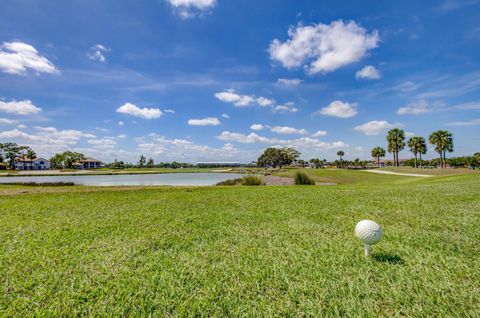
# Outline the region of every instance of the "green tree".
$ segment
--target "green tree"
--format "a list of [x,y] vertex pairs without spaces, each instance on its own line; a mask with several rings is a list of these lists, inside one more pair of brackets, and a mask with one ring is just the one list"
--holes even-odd
[[284,166],[289,165],[298,159],[300,155],[298,151],[293,148],[275,148],[271,147],[267,148],[257,160],[257,165],[263,167],[271,166],[275,168]]
[[432,133],[429,137],[429,142],[435,146],[435,151],[439,154],[441,167],[444,168],[446,167],[446,152],[453,152],[453,137],[451,133],[445,130],[439,130]]
[[343,156],[345,155],[344,151],[341,150],[337,152],[337,155],[340,159],[340,166],[343,167]]
[[405,133],[402,129],[394,128],[388,132],[386,139],[387,139],[388,147],[388,152],[393,153],[394,159],[394,166],[398,167],[399,165],[399,152],[404,149],[405,145]]
[[0,152],[2,155],[2,157],[8,161],[8,165],[6,166],[10,169],[14,169],[15,158],[19,157],[20,156],[26,151],[30,149],[29,147],[25,146],[19,146],[18,144],[9,142],[7,143],[0,144]]
[[25,156],[26,158],[31,159],[32,159],[32,160],[37,158],[37,156],[35,152],[33,150],[29,148],[30,149],[27,149]]
[[77,163],[85,158],[84,154],[76,152],[68,151],[67,151],[62,154],[63,164],[64,168],[69,169],[70,169],[74,168],[74,164]]
[[407,144],[410,150],[414,155],[415,159],[415,168],[417,168],[417,157],[419,154],[420,161],[420,165],[422,161],[422,154],[426,154],[427,150],[426,142],[424,138],[422,137],[412,137],[408,140]]
[[57,153],[51,158],[49,160],[52,168],[57,169],[62,169],[64,168],[63,163],[63,154],[61,153]]
[[377,164],[380,165],[380,158],[385,157],[386,151],[382,147],[376,146],[378,147],[373,148],[371,152],[371,155],[372,157],[377,159]]
[[138,163],[138,167],[140,168],[143,168],[145,166],[146,162],[146,157],[142,154],[139,159]]
[[146,164],[146,167],[149,168],[153,168],[154,164],[154,162],[153,158],[149,158]]

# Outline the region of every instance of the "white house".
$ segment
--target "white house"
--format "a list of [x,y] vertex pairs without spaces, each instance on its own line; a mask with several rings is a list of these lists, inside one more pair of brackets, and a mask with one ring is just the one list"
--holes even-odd
[[15,170],[46,170],[50,169],[50,163],[47,159],[43,158],[30,159],[28,158],[16,158],[14,164]]

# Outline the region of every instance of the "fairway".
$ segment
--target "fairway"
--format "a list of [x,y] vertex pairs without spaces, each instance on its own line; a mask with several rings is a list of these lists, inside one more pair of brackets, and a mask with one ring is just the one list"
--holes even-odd
[[[417,178],[370,174],[361,182],[362,172],[348,171],[315,172],[317,180],[325,178],[340,185],[328,186],[154,188],[32,187],[0,186],[0,316],[193,316],[197,317],[360,316],[476,316],[480,311],[480,176],[474,175]],[[374,247],[372,258],[363,257],[363,248],[353,235],[355,223],[363,219],[373,219],[384,228],[384,240]]]

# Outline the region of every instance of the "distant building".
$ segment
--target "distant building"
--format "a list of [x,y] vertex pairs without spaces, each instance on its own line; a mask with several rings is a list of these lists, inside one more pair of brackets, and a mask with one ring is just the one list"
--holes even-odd
[[101,168],[102,166],[102,162],[96,159],[87,157],[88,158],[83,159],[78,162],[74,164],[74,167],[78,169],[94,169]]
[[198,167],[238,167],[242,165],[238,162],[197,162],[196,165]]
[[14,166],[15,170],[46,170],[50,169],[50,163],[47,159],[43,158],[29,159],[31,158],[16,158],[14,162]]

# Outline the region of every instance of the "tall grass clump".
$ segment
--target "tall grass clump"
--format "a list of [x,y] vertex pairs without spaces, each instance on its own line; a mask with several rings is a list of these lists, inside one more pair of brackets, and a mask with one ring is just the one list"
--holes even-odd
[[302,172],[297,172],[295,176],[295,185],[315,185],[315,181],[306,174]]
[[264,180],[260,177],[256,175],[247,175],[242,178],[242,183],[240,183],[244,186],[257,186],[264,185]]
[[224,181],[219,182],[215,185],[220,186],[233,186],[242,184],[243,179],[241,178],[237,178],[233,179],[228,179]]

